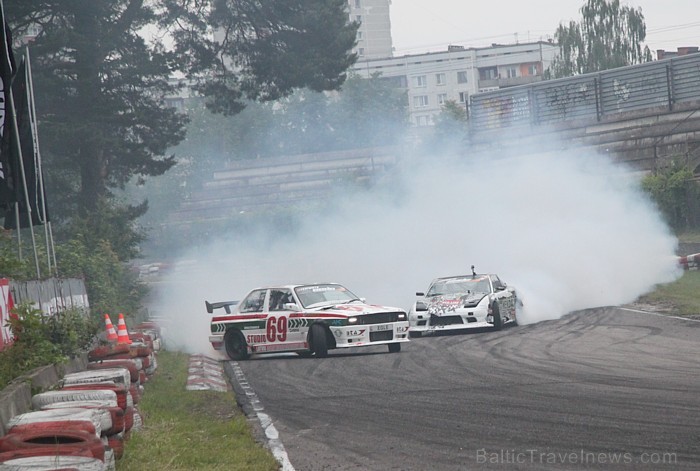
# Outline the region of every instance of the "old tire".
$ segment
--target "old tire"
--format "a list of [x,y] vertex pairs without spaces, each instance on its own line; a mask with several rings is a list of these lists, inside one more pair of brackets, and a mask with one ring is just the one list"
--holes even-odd
[[326,330],[322,325],[318,324],[311,325],[311,342],[313,351],[316,357],[323,358],[328,355],[328,346],[326,336]]
[[231,360],[238,361],[249,359],[249,356],[247,344],[243,335],[238,329],[229,329],[224,336],[224,343],[227,354]]
[[392,343],[388,344],[388,351],[391,353],[397,353],[401,351],[401,343],[397,343],[399,342],[395,343]]

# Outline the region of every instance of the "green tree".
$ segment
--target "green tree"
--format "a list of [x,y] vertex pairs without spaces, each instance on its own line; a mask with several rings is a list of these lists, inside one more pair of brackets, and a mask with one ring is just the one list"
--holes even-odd
[[435,124],[433,128],[433,137],[430,146],[434,149],[439,149],[443,151],[456,151],[464,147],[465,140],[467,137],[467,114],[465,106],[453,100],[447,100],[443,106],[440,114],[436,117]]
[[674,162],[667,167],[645,177],[642,182],[643,188],[654,200],[665,217],[670,226],[676,230],[681,231],[700,227],[700,184],[693,179],[693,174],[686,166],[679,162]]
[[628,6],[621,6],[619,0],[588,0],[581,9],[582,19],[578,22],[572,21],[567,25],[560,23],[554,35],[555,42],[559,45],[559,53],[546,72],[548,78],[559,78],[631,65],[652,60],[651,53],[648,47],[642,45],[646,37],[646,23],[641,9]]
[[[177,161],[168,152],[184,139],[188,117],[167,104],[179,91],[171,77],[184,76],[195,91],[202,94],[210,110],[231,114],[241,111],[247,102],[272,100],[290,94],[295,88],[307,86],[317,90],[337,89],[345,78],[345,71],[357,58],[351,53],[358,24],[348,22],[345,0],[40,0],[4,0],[5,14],[16,38],[38,31],[30,46],[44,172],[50,212],[58,242],[59,274],[84,277],[94,310],[120,309],[133,313],[144,290],[124,263],[137,256],[144,234],[136,222],[149,209],[146,201],[126,203],[119,192],[127,182],[140,182],[166,173]],[[145,31],[156,32],[151,40]]]
[[[272,100],[291,93],[295,88],[306,86],[319,90],[338,88],[345,78],[345,70],[357,59],[352,52],[357,23],[349,23],[344,0],[199,0],[72,0],[5,0],[6,15],[17,36],[31,29],[39,31],[31,47],[41,141],[50,194],[57,209],[51,212],[54,219],[76,213],[85,216],[95,212],[102,200],[112,201],[112,189],[121,187],[133,178],[161,175],[175,163],[174,157],[165,153],[184,138],[186,117],[166,105],[166,98],[176,92],[168,79],[176,72],[184,74],[198,91],[208,97],[207,106],[216,111],[235,113],[243,109],[247,100]],[[143,30],[158,27],[166,29],[174,45],[170,50],[159,40],[145,41]]]

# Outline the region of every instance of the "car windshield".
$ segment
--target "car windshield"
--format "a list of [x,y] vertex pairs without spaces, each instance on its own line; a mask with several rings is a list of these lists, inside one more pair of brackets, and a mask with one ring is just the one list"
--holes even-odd
[[330,305],[347,303],[359,299],[359,298],[343,286],[335,284],[321,284],[317,285],[308,285],[295,288],[295,291],[304,308],[309,308],[318,307],[326,305]]
[[466,277],[464,278],[457,278],[437,280],[431,285],[426,295],[428,297],[443,295],[464,294],[469,293],[490,293],[490,285],[487,277]]

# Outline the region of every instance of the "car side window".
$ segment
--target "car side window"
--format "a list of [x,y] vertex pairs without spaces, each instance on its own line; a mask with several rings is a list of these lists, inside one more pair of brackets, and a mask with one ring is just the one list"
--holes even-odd
[[291,291],[287,289],[270,289],[269,310],[272,311],[284,311],[284,303],[294,303],[294,300]]
[[499,276],[491,276],[491,279],[494,291],[495,291],[504,287],[504,286],[498,277]]
[[262,312],[264,305],[265,297],[267,290],[263,289],[252,291],[241,303],[240,312],[243,313]]

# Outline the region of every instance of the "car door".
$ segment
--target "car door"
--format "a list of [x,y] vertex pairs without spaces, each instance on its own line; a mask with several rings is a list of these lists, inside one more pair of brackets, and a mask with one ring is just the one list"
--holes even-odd
[[290,289],[286,288],[271,288],[268,297],[268,316],[266,326],[266,335],[269,343],[282,344],[295,344],[301,341],[299,330],[294,319],[290,319],[290,315],[296,312],[289,309],[289,304],[295,302]]

